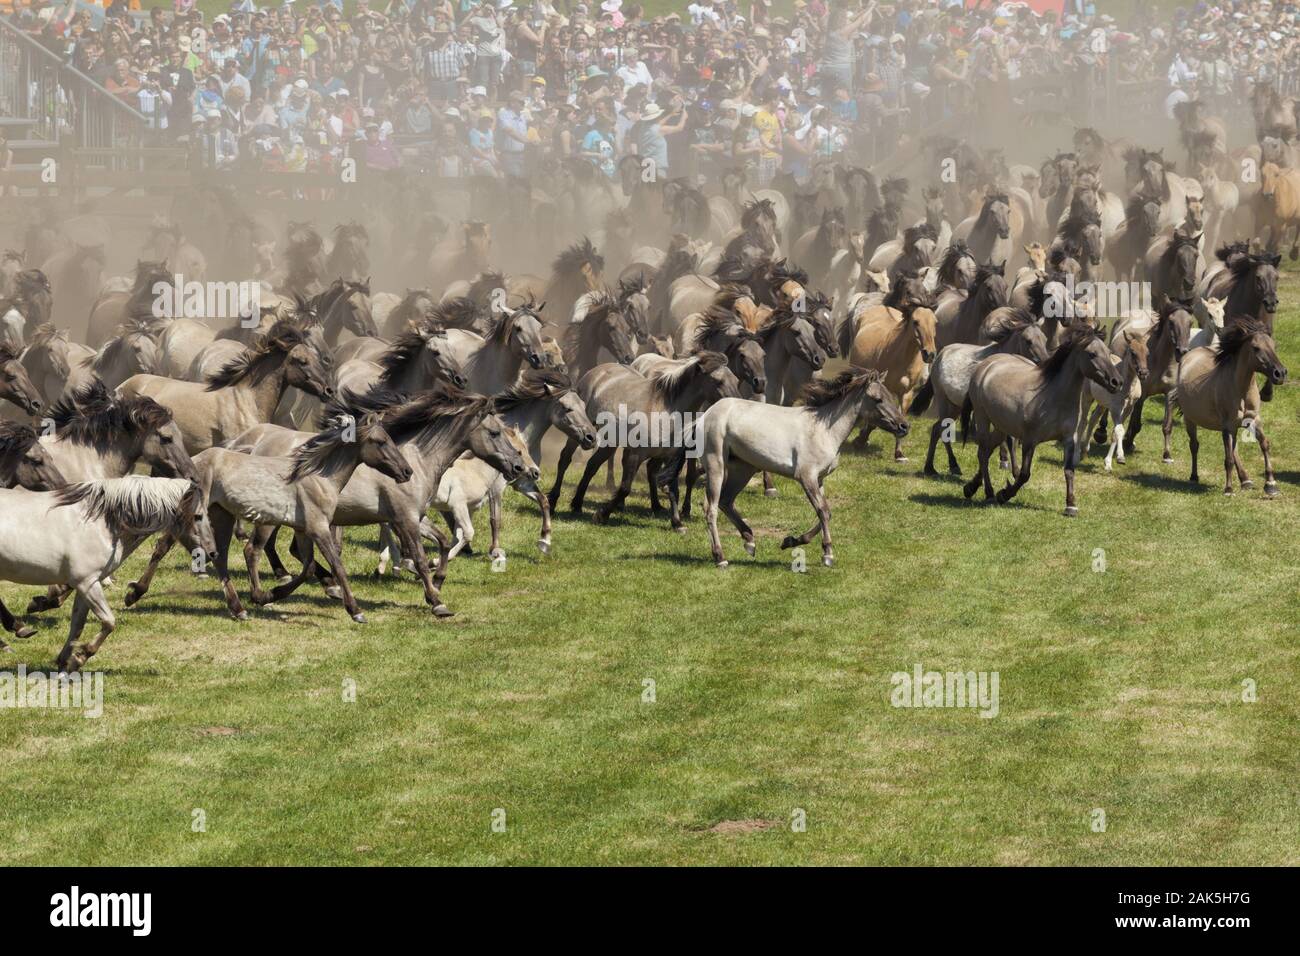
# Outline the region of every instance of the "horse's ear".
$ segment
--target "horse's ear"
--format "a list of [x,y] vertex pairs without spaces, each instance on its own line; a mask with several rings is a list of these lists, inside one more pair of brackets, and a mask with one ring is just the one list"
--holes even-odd
[[997,269],[997,275],[1005,277],[1005,269],[1008,261],[1005,258],[999,265]]

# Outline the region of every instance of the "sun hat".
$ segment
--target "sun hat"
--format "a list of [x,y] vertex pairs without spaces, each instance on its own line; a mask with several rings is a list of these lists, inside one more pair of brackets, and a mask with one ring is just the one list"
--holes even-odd
[[752,104],[747,103],[742,106],[741,111],[742,116],[747,117],[754,117],[758,111],[756,107]]
[[652,102],[647,104],[641,109],[640,118],[643,120],[654,120],[664,115],[663,108]]
[[473,96],[487,96],[487,90],[485,86],[478,86],[470,87],[469,94]]

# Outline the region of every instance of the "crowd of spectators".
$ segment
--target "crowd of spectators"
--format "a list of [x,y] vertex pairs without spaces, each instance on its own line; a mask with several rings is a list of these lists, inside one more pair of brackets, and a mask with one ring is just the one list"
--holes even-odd
[[17,22],[33,36],[143,115],[160,141],[188,143],[202,163],[215,167],[331,171],[346,157],[380,170],[414,162],[439,177],[523,175],[547,160],[582,157],[610,177],[625,154],[648,157],[670,175],[712,176],[738,163],[750,167],[758,185],[784,170],[804,179],[818,158],[832,158],[937,118],[1006,108],[1013,80],[1062,74],[1088,79],[1108,69],[1117,80],[1167,83],[1163,94],[1238,101],[1259,81],[1296,85],[1297,0],[1226,0],[1157,13],[1140,0],[1121,21],[1080,0],[1065,0],[1064,11],[1037,13],[1024,3],[950,0],[783,0],[779,15],[771,0],[700,0],[652,15],[632,0],[354,0],[304,0],[266,8],[241,0],[210,20],[189,0],[141,11],[120,0],[105,8],[17,0]]

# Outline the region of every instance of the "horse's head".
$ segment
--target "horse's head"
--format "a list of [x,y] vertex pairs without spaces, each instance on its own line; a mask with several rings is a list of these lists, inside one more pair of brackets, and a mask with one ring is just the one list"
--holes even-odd
[[597,442],[596,430],[587,413],[585,403],[572,386],[572,382],[567,373],[557,369],[550,368],[542,370],[525,372],[521,379],[523,387],[537,391],[545,400],[551,425],[579,444],[585,451],[594,448]]
[[379,331],[372,310],[370,287],[370,280],[368,276],[364,281],[347,281],[344,296],[346,307],[343,314],[343,324],[348,331],[359,337],[378,337]]
[[701,385],[701,391],[706,407],[724,398],[740,398],[739,381],[736,376],[730,369],[725,354],[713,351],[701,351],[696,354],[697,365],[695,371]]
[[1083,365],[1085,377],[1101,386],[1112,394],[1117,393],[1123,383],[1112,361],[1112,353],[1105,343],[1099,330],[1092,326],[1080,324],[1075,326],[1071,333],[1073,347],[1082,350],[1084,354]]
[[1137,378],[1141,382],[1146,382],[1149,374],[1149,353],[1146,335],[1139,331],[1130,329],[1124,332],[1125,347],[1125,362],[1128,368]]
[[1166,186],[1165,175],[1165,161],[1163,157],[1163,150],[1152,151],[1143,150],[1138,165],[1138,174],[1144,190],[1148,193],[1154,195],[1163,195]]
[[920,307],[911,310],[909,314],[905,314],[905,321],[923,361],[927,364],[933,361],[937,350],[936,340],[937,326],[936,317],[930,308]]
[[843,209],[839,207],[824,209],[819,232],[822,239],[828,244],[831,249],[836,251],[844,247],[847,241],[847,228]]
[[1035,241],[1022,247],[1027,256],[1029,267],[1040,272],[1045,269],[1047,258],[1047,251],[1039,242]]
[[165,259],[156,261],[144,260],[138,260],[135,269],[135,276],[133,286],[133,293],[140,294],[153,291],[156,285],[161,284],[170,286],[174,278]]
[[582,321],[598,323],[596,333],[600,342],[614,357],[619,364],[630,365],[636,356],[634,345],[634,331],[623,310],[611,302],[608,307],[603,309],[596,315],[590,315]]
[[469,449],[474,455],[498,470],[509,480],[515,480],[523,476],[527,469],[520,451],[509,435],[503,420],[489,409],[478,412],[468,432]]
[[458,388],[466,388],[469,382],[468,377],[449,345],[446,331],[440,328],[428,328],[421,333],[424,341],[423,350],[433,370],[434,380],[449,382]]
[[291,346],[284,354],[285,379],[288,385],[298,388],[323,400],[329,400],[334,396],[335,390],[331,380],[332,376],[321,353],[315,346],[304,339]]
[[[1193,324],[1192,303],[1186,300],[1169,300],[1160,313],[1160,321],[1164,327],[1163,332],[1170,340],[1176,362],[1180,362],[1189,350]],[[1218,314],[1217,328],[1222,328],[1223,300],[1207,298],[1203,300],[1212,324],[1216,323],[1213,317],[1215,309]]]
[[[517,309],[507,310],[501,321],[506,323],[508,341],[512,350],[519,355],[534,369],[542,368],[546,363],[546,354],[542,339],[542,323],[540,313],[545,307],[545,301],[537,305],[531,298]],[[620,313],[618,318],[623,321]]]
[[208,565],[215,565],[218,556],[215,534],[210,519],[203,489],[196,480],[191,479],[171,519],[168,530],[194,555],[203,555]]
[[40,393],[33,384],[25,368],[18,357],[18,352],[7,345],[0,343],[0,400],[6,399],[17,405],[30,415],[37,415],[44,406]]
[[64,487],[67,482],[48,451],[38,440],[39,436],[31,427],[11,422],[0,422],[0,472],[6,480],[6,486],[18,487],[33,491],[49,491]]
[[382,424],[380,415],[372,413],[355,420],[355,438],[359,445],[359,458],[360,462],[399,483],[405,483],[411,479],[413,472],[399,445],[395,443]]
[[990,193],[985,200],[984,213],[999,239],[1007,239],[1010,234],[1010,203],[1005,193]]
[[[888,433],[899,438],[905,437],[911,429],[904,412],[891,392],[885,387],[882,376],[877,372],[871,372],[861,392],[860,416],[866,420],[871,427],[879,427]],[[849,371],[861,374],[866,370],[853,368]]]
[[198,481],[198,475],[192,460],[185,447],[183,435],[170,410],[147,397],[141,396],[122,400],[122,411],[131,430],[140,437],[140,458],[147,465],[169,471],[177,477]]

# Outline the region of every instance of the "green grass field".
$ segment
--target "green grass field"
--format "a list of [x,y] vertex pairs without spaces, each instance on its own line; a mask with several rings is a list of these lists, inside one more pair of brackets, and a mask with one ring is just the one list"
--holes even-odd
[[[371,581],[373,534],[352,535],[348,557],[370,625],[355,626],[313,587],[239,625],[227,618],[214,581],[195,580],[174,561],[141,608],[120,613],[118,630],[90,665],[105,672],[104,716],[94,721],[67,710],[0,710],[0,862],[33,864],[582,864],[1298,864],[1300,713],[1295,545],[1300,531],[1300,388],[1288,384],[1265,410],[1283,490],[1277,501],[1252,492],[1221,496],[1221,448],[1213,435],[1203,440],[1202,485],[1190,488],[1185,434],[1177,429],[1174,466],[1161,466],[1156,407],[1128,465],[1107,476],[1094,456],[1080,472],[1081,518],[1063,519],[1059,452],[1045,448],[1020,499],[1001,509],[963,502],[956,481],[920,478],[921,433],[908,440],[912,463],[849,455],[831,481],[838,566],[792,573],[779,538],[811,523],[803,497],[787,482],[775,501],[748,490],[740,504],[760,535],[756,560],[728,535],[729,571],[713,568],[699,517],[682,538],[648,515],[643,492],[611,527],[559,519],[553,557],[535,552],[536,514],[513,494],[506,518],[507,570],[494,574],[483,557],[456,561],[445,594],[458,616],[435,624],[411,581]],[[891,673],[924,669],[998,672],[999,715],[984,720],[974,711],[891,707]],[[3,666],[48,667],[66,634],[67,610],[46,616]],[[1287,275],[1278,329],[1284,361],[1300,355],[1300,275]],[[113,605],[145,559],[141,553],[117,577]],[[22,609],[31,590],[5,585],[3,599]],[[1258,447],[1246,445],[1246,467],[1260,480]],[[1258,701],[1242,701],[1245,680],[1256,682]],[[1096,548],[1105,549],[1106,571],[1093,571]]]

